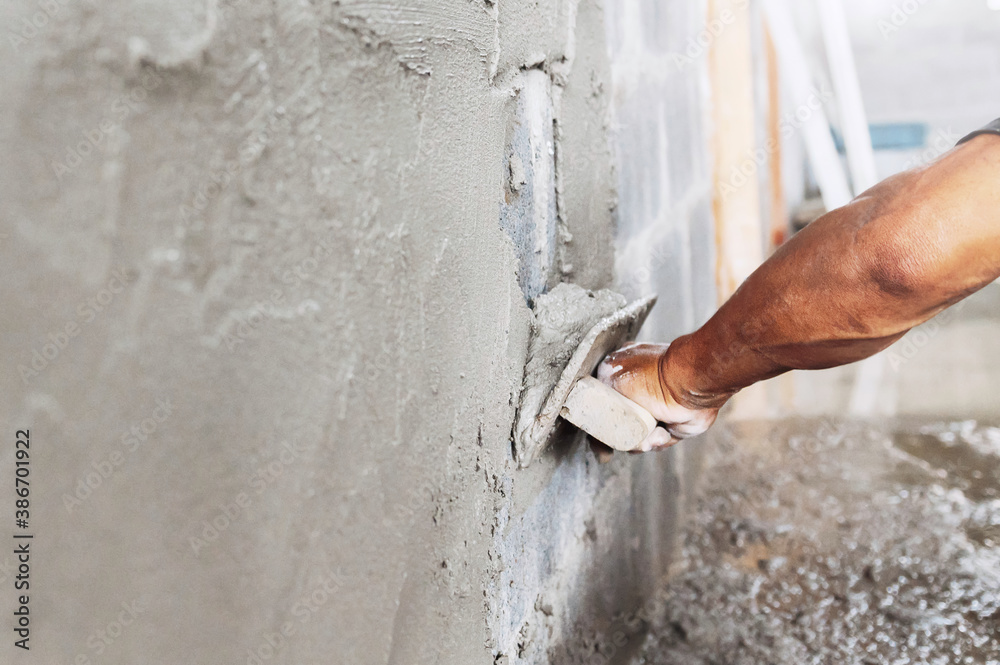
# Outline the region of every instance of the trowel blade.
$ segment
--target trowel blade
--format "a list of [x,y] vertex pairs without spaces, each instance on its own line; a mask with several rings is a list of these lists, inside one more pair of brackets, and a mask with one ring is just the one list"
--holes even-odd
[[520,431],[515,442],[519,464],[522,468],[528,466],[544,448],[548,442],[564,404],[577,381],[583,377],[592,375],[599,364],[608,353],[635,339],[656,301],[656,296],[651,296],[633,302],[597,322],[582,339],[532,423]]

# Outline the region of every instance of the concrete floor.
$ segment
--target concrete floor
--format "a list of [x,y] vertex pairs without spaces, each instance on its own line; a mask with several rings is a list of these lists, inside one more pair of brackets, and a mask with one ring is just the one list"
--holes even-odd
[[632,665],[825,665],[833,662],[848,665],[997,665],[1000,661],[997,619],[1000,614],[1000,429],[970,422],[898,421],[870,424],[825,418],[761,424],[729,424],[712,444],[705,489],[685,533],[684,569],[659,592],[656,605],[626,624],[635,630],[634,641],[643,643]]

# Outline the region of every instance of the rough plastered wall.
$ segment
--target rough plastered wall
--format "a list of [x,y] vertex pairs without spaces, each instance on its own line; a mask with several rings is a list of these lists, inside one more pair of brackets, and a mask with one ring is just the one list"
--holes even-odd
[[[673,75],[659,72],[656,59],[682,46],[699,13],[697,3],[640,0],[442,1],[13,0],[0,6],[4,29],[0,70],[0,257],[3,261],[0,424],[3,514],[13,507],[14,431],[31,430],[31,653],[13,649],[12,547],[0,553],[1,662],[94,663],[559,663],[624,661],[642,622],[624,622],[670,565],[675,523],[695,461],[678,453],[616,460],[602,468],[580,441],[562,440],[528,470],[517,470],[509,442],[528,341],[531,298],[560,281],[661,293],[650,334],[665,337],[685,330],[714,303],[698,270],[711,221],[703,204],[699,64]],[[614,265],[653,222],[656,266],[639,283]]]

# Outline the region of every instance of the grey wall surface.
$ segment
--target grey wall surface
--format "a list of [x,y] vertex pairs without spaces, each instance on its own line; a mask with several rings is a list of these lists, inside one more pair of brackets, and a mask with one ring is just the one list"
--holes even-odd
[[516,470],[510,439],[531,322],[526,297],[560,281],[662,295],[648,334],[662,339],[687,330],[714,308],[701,62],[673,71],[659,66],[696,31],[704,7],[679,0],[598,0],[330,2],[13,0],[0,8],[7,31],[0,73],[2,336],[2,511],[13,510],[14,431],[31,429],[31,654],[13,649],[12,554],[0,554],[3,662],[92,663],[451,663],[622,662],[642,622],[627,621],[671,564],[676,521],[698,465],[695,448],[639,458],[620,456],[603,468],[579,440],[563,440],[529,470]]

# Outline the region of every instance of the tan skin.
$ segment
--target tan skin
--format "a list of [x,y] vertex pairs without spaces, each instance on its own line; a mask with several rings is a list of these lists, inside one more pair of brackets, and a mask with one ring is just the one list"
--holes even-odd
[[611,354],[599,368],[598,377],[649,410],[662,424],[644,443],[643,450],[658,450],[706,430],[715,420],[720,408],[740,389],[795,369],[822,369],[851,363],[875,354],[902,337],[907,331],[1000,277],[1000,136],[986,133],[960,145],[931,164],[892,177],[866,191],[847,206],[828,213],[797,234],[762,264],[702,328],[669,344],[633,344]]

